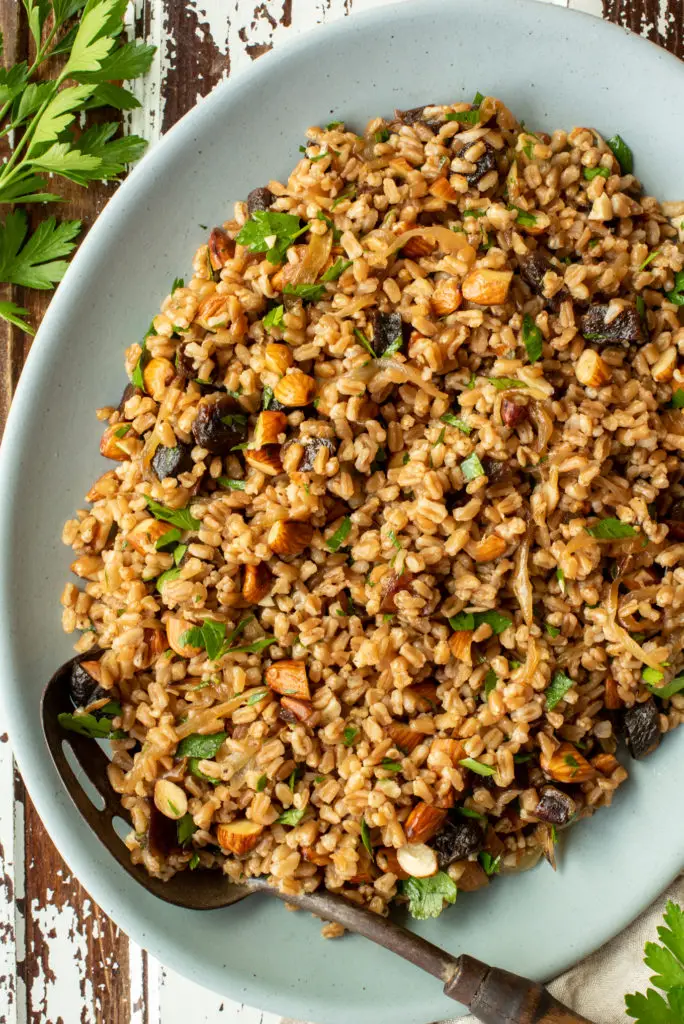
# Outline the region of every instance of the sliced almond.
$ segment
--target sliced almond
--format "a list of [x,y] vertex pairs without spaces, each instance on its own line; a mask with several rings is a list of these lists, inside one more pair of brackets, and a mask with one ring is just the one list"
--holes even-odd
[[437,856],[433,849],[422,843],[408,844],[401,847],[397,850],[397,859],[400,866],[408,875],[418,878],[430,877],[436,874],[438,870]]
[[295,369],[279,380],[274,389],[274,397],[282,404],[289,407],[303,407],[311,403],[316,391],[316,383],[313,378],[298,369]]
[[239,856],[245,854],[255,847],[265,827],[247,819],[242,819],[225,824],[220,824],[217,828],[217,842],[221,848]]
[[467,547],[468,552],[475,561],[479,563],[483,563],[492,561],[498,558],[505,552],[507,545],[506,541],[497,534],[492,533],[474,545]]
[[143,555],[154,553],[159,539],[175,528],[170,524],[150,517],[138,522],[129,533],[127,538],[130,545],[139,553]]
[[406,754],[411,752],[425,739],[424,735],[415,731],[410,729],[409,726],[399,722],[391,722],[387,728],[387,731],[397,748]]
[[231,239],[223,228],[219,227],[214,227],[210,234],[208,245],[209,260],[212,270],[217,271],[221,269],[227,261],[233,258],[235,253],[235,242]]
[[279,520],[274,523],[269,532],[267,542],[272,551],[281,555],[294,555],[301,554],[309,545],[313,536],[313,527],[309,523],[290,520]]
[[598,353],[591,349],[585,349],[577,362],[575,369],[575,374],[579,382],[585,386],[594,387],[598,387],[610,380],[611,372],[608,366]]
[[214,331],[227,325],[229,320],[228,301],[228,296],[215,293],[205,298],[199,305],[195,318],[196,322],[205,330]]
[[164,816],[173,820],[179,820],[187,813],[188,805],[187,795],[181,787],[167,779],[160,779],[155,783],[154,792],[154,802],[156,807]]
[[445,737],[435,737],[432,741],[428,755],[427,762],[430,769],[437,771],[444,767],[454,767],[458,766],[460,760],[464,759],[467,755],[462,742],[457,739]]
[[403,692],[404,695],[409,694],[415,698],[417,709],[424,712],[438,710],[440,702],[437,696],[437,684],[426,680],[407,687]]
[[306,700],[310,700],[311,695],[307,676],[306,663],[300,660],[283,660],[273,664],[266,670],[265,681],[271,690],[282,695],[295,697]]
[[405,834],[410,843],[426,843],[439,832],[447,816],[447,811],[421,801],[414,806],[404,824]]
[[259,414],[256,424],[253,442],[256,449],[261,448],[266,445],[279,443],[279,436],[285,432],[287,425],[287,417],[282,411],[268,410],[264,410]]
[[274,578],[266,562],[262,562],[256,565],[246,565],[245,567],[242,591],[243,597],[251,604],[257,604],[269,593],[273,586]]
[[174,367],[170,360],[162,357],[154,357],[148,362],[143,371],[143,379],[146,391],[155,401],[160,402],[164,396],[169,385],[176,375]]
[[461,630],[453,633],[450,637],[448,643],[452,654],[457,660],[469,665],[472,664],[471,648],[473,637],[473,630]]
[[170,617],[166,623],[166,631],[169,645],[176,653],[185,658],[189,658],[199,654],[202,648],[182,643],[181,638],[186,632],[192,628],[192,624],[180,617]]
[[447,315],[458,310],[462,302],[462,293],[455,279],[453,278],[443,278],[437,282],[431,298],[431,304],[434,314],[439,317]]
[[485,268],[475,268],[467,275],[462,284],[462,294],[464,299],[482,305],[499,305],[505,302],[507,297],[513,275],[513,271],[502,271]]
[[447,178],[441,177],[432,182],[428,190],[430,194],[447,202],[456,203],[459,199],[459,195],[455,190]]
[[430,255],[437,245],[432,239],[420,236],[414,236],[407,241],[401,250],[401,256],[415,260]]
[[245,462],[253,468],[269,476],[276,476],[283,472],[283,468],[278,447],[274,445],[254,450],[248,449],[244,451]]
[[567,742],[560,745],[550,758],[540,757],[540,764],[545,773],[557,781],[563,783],[580,783],[593,779],[596,775],[596,771],[576,747]]
[[602,753],[592,758],[590,763],[602,776],[610,776],[616,769],[620,767],[620,763],[615,756],[607,753]]
[[616,710],[622,707],[622,701],[619,695],[617,683],[615,681],[612,677],[607,677],[605,683],[605,695],[604,702],[607,709],[612,710]]
[[107,427],[102,436],[100,443],[100,453],[106,458],[116,461],[124,461],[130,459],[137,444],[137,435],[131,430],[130,425],[121,423]]
[[306,723],[312,716],[314,712],[312,704],[306,700],[291,696],[283,696],[280,702],[281,708],[286,712],[287,716],[291,715],[293,719]]
[[266,368],[270,371],[283,376],[293,364],[294,360],[292,351],[288,345],[277,343],[269,343],[266,347],[264,355],[264,360]]

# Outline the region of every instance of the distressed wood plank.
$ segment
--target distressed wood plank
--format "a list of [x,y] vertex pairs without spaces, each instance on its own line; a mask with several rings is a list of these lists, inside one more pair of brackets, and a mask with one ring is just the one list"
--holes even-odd
[[3,732],[0,736],[0,792],[2,796],[0,803],[0,992],[2,996],[0,1002],[7,1024],[18,1024],[17,1005],[18,1000],[16,970],[17,938],[17,916],[21,892],[16,883],[16,868],[21,862],[21,850],[16,858],[14,847],[15,837],[14,764],[7,734]]
[[606,19],[623,26],[652,40],[678,56],[684,58],[684,0],[614,0],[603,0],[603,15]]

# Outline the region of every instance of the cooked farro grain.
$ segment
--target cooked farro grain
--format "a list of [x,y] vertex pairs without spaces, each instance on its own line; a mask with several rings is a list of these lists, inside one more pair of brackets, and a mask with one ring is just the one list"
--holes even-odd
[[195,254],[191,281],[173,287],[145,340],[126,350],[129,384],[103,435],[101,451],[113,461],[64,531],[83,590],[69,583],[62,593],[64,629],[82,631],[72,678],[73,703],[94,713],[99,734],[114,730],[111,780],[134,824],[128,843],[133,860],[164,879],[184,867],[219,867],[232,878],[266,873],[290,893],[325,885],[382,912],[402,892],[417,915],[434,913],[456,888],[477,889],[499,871],[524,870],[543,854],[553,863],[557,831],[608,803],[627,772],[615,755],[622,732],[634,757],[644,756],[683,718],[684,568],[683,404],[684,203],[658,204],[592,128],[533,135],[495,98],[478,105],[432,106],[372,121],[361,138],[339,123],[309,130],[306,151],[288,181],[255,190]]

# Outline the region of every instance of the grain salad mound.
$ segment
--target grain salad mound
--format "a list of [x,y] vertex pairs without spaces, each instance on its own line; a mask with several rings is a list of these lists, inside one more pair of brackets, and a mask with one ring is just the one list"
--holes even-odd
[[102,454],[113,461],[63,532],[84,589],[68,582],[62,597],[64,629],[82,631],[70,680],[75,714],[62,716],[63,725],[112,739],[111,782],[134,826],[127,842],[133,860],[163,879],[184,868],[219,868],[233,879],[266,874],[288,894],[325,885],[381,913],[400,895],[417,917],[434,916],[457,895],[554,855],[561,829],[608,803],[628,772],[615,755],[622,734],[633,758],[650,753],[684,715],[684,553],[683,412],[684,202],[660,203],[642,192],[627,144],[585,127],[545,134],[528,132],[498,99],[477,96],[473,104],[430,106],[371,121],[362,137],[338,122],[308,131],[302,157],[287,181],[256,189],[196,252],[190,283],[176,281],[143,341],[125,352],[130,382],[118,407],[103,408]]

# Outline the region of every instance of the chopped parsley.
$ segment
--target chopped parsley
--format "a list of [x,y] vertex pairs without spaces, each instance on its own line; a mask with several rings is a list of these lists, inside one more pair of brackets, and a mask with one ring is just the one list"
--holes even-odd
[[439,445],[444,443],[446,431],[446,428],[442,428],[438,437],[432,447],[436,447]]
[[265,637],[250,644],[236,647],[232,646],[235,640],[254,617],[250,616],[240,621],[238,626],[226,637],[226,623],[207,618],[203,622],[201,626],[195,626],[184,632],[180,638],[181,645],[204,648],[210,660],[217,660],[227,653],[257,653],[277,641],[272,637]]
[[553,625],[548,622],[547,621],[544,625],[545,630],[551,638],[556,638],[561,632],[560,628]]
[[504,389],[520,387],[522,388],[528,386],[524,382],[514,378],[506,377],[488,377],[487,380],[498,390],[504,390]]
[[361,836],[362,842],[372,861],[374,858],[370,835],[370,830],[364,816],[361,820]]
[[[178,567],[174,567],[164,572],[158,577],[155,585],[158,592],[161,594],[165,583],[177,579],[180,575],[181,569]],[[175,558],[175,551],[174,556]]]
[[457,895],[457,886],[446,872],[441,871],[429,878],[419,878],[411,877],[402,883],[402,892],[407,897],[411,916],[418,920],[425,920],[438,917],[442,912],[445,903],[450,904],[455,903]]
[[646,671],[644,671],[643,676],[647,686],[651,693],[661,699],[668,699],[684,689],[684,676],[673,679],[670,683],[663,686],[654,685],[649,683],[646,679]]
[[676,409],[680,409],[684,408],[684,389],[678,389],[673,392],[671,403],[672,407]]
[[177,840],[179,845],[183,846],[189,841],[193,834],[197,831],[198,827],[195,823],[190,813],[187,813],[177,821]]
[[272,307],[263,319],[263,326],[267,329],[279,326],[283,323],[284,315],[284,306],[282,304]]
[[674,287],[670,292],[666,293],[666,297],[669,301],[678,306],[684,306],[684,269],[675,275],[675,283]]
[[477,774],[483,776],[492,776],[496,773],[496,769],[490,765],[484,764],[472,758],[469,757],[459,760],[459,764],[467,768]]
[[499,872],[500,868],[501,858],[500,856],[494,857],[486,851],[482,851],[479,855],[480,862],[486,874],[490,876]]
[[485,210],[473,208],[469,208],[464,210],[462,214],[463,218],[481,218],[485,216],[487,211]]
[[243,480],[234,479],[222,476],[217,478],[218,484],[222,487],[231,490],[236,490],[245,491],[246,482]]
[[268,783],[268,776],[264,772],[258,779],[256,785],[256,792],[259,793],[264,791]]
[[359,734],[359,729],[353,726],[348,726],[344,729],[343,736],[343,742],[346,747],[351,747],[354,741]]
[[349,516],[345,516],[341,524],[329,539],[325,542],[326,546],[330,552],[337,552],[348,536],[351,530],[351,520]]
[[236,236],[236,240],[239,244],[247,247],[253,252],[266,253],[267,258],[273,265],[282,263],[289,247],[303,234],[308,230],[308,225],[302,226],[299,217],[285,213],[269,211],[255,211]]
[[390,137],[390,131],[387,129],[382,129],[374,133],[374,143],[384,143],[388,141]]
[[341,192],[333,202],[331,209],[335,210],[338,205],[347,199],[351,201],[355,199],[357,194],[357,186],[353,184],[350,184]]
[[637,535],[637,530],[629,524],[623,522],[618,519],[609,517],[601,520],[593,526],[585,528],[588,534],[596,539],[620,539]]
[[189,508],[177,509],[170,509],[156,501],[147,495],[145,495],[145,500],[149,510],[156,519],[167,522],[184,530],[198,530],[201,524],[199,520],[192,516]]
[[268,694],[269,690],[263,690],[251,694],[247,700],[245,706],[252,706],[262,701]]
[[323,284],[303,284],[294,285],[286,284],[283,290],[284,294],[289,295],[293,295],[301,299],[305,302],[316,302],[320,300],[326,290]]
[[173,555],[175,566],[179,566],[188,549],[188,545],[184,544],[178,544],[174,550]]
[[486,699],[492,691],[496,689],[498,678],[495,672],[490,668],[485,676],[484,689]]
[[525,314],[523,318],[522,331],[522,337],[530,362],[534,363],[542,356],[543,339],[542,332],[536,324],[530,314]]
[[177,760],[183,757],[192,757],[209,760],[215,758],[227,736],[226,732],[219,732],[211,735],[192,734],[183,738],[178,745],[175,756]]
[[359,329],[355,327],[354,332],[357,339],[360,343],[369,353],[373,358],[377,358],[376,354],[370,343],[368,339],[363,332]]
[[545,692],[547,709],[551,710],[562,700],[567,692],[575,685],[575,681],[566,675],[561,671],[557,671],[554,675],[550,684]]
[[448,113],[445,117],[445,121],[455,121],[462,124],[477,125],[480,121],[480,112],[478,108],[473,110]]
[[453,426],[467,436],[471,433],[473,428],[471,427],[461,419],[450,413],[446,413],[440,417],[440,421],[450,426]]
[[464,477],[467,481],[471,481],[485,475],[484,469],[480,460],[474,451],[471,455],[464,459],[460,466],[461,471]]
[[508,209],[518,212],[517,213],[516,223],[521,224],[519,225],[530,227],[536,225],[537,221],[536,217],[532,214],[513,204],[509,204]]
[[286,825],[295,826],[300,823],[306,812],[306,808],[299,809],[295,808],[291,808],[283,813],[276,819],[277,823]]
[[611,138],[605,141],[613,153],[619,164],[623,174],[631,174],[633,171],[633,154],[630,148],[620,135],[616,134]]
[[114,436],[121,440],[129,432],[131,428],[131,424],[126,424],[117,428],[114,432]]
[[642,672],[642,678],[645,683],[651,685],[656,685],[660,683],[664,677],[664,673],[649,666],[644,668]]
[[151,357],[147,345],[147,337],[150,335],[156,335],[157,332],[152,321],[147,332],[141,343],[141,352],[138,361],[131,374],[131,383],[145,392],[146,390],[143,374],[145,368]]
[[464,807],[456,808],[457,813],[464,817],[479,820],[486,822],[488,817],[480,813]]
[[196,850],[192,855],[188,864],[190,870],[194,870],[198,867],[200,863],[200,859],[199,855]]
[[172,528],[159,537],[155,543],[155,550],[161,550],[175,544],[180,541],[181,535],[181,530],[177,528]]
[[585,167],[583,171],[583,175],[586,180],[591,181],[599,176],[605,179],[610,178],[610,171],[607,167],[599,166],[592,168]]
[[335,281],[351,266],[353,261],[344,259],[340,256],[336,261],[321,277],[320,281],[326,283]]
[[639,268],[640,271],[643,271],[658,255],[662,255],[660,250],[657,250],[651,253],[647,257],[642,263]]
[[557,567],[556,572],[556,576],[559,586],[559,588],[564,595],[567,593],[567,588],[564,571],[561,567]]
[[398,762],[386,757],[382,759],[380,766],[383,769],[388,771],[397,772],[402,770],[402,765]]
[[[113,732],[111,726],[111,719],[107,717],[98,717],[94,714],[89,713],[85,714],[59,713],[58,720],[60,727],[87,737],[96,739],[105,738],[124,738],[125,733],[119,735],[119,731]],[[110,705],[106,706],[98,711],[98,715],[107,715],[106,709]],[[117,711],[109,712],[113,715],[122,713],[119,706]]]
[[484,623],[488,624],[496,636],[513,624],[511,618],[494,610],[479,612],[462,612],[448,619],[453,631],[473,631]]
[[648,988],[645,994],[633,993],[625,996],[626,1015],[636,1019],[637,1024],[677,1024],[684,1020],[684,909],[668,900],[664,914],[664,926],[658,927],[657,932],[661,944],[647,942],[644,949],[644,961],[651,973],[650,981],[654,988]]

